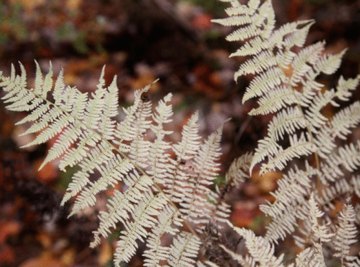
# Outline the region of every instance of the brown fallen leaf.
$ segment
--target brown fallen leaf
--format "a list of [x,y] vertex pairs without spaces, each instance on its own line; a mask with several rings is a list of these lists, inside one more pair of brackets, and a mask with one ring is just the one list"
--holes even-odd
[[20,230],[20,228],[21,228],[19,223],[14,221],[11,221],[7,222],[0,222],[0,245],[5,243],[6,240],[9,236],[17,234]]

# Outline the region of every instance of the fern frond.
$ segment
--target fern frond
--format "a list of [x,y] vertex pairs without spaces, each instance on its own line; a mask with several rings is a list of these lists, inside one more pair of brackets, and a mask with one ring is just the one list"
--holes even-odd
[[177,236],[170,248],[170,252],[169,261],[170,266],[179,267],[193,267],[195,264],[195,259],[197,256],[201,242],[197,237],[189,233],[182,233]]
[[284,239],[288,234],[292,233],[297,225],[297,215],[299,208],[306,202],[306,198],[311,191],[312,184],[311,183],[311,178],[318,173],[315,169],[307,165],[305,170],[301,170],[296,167],[288,172],[283,178],[278,181],[278,188],[275,192],[270,194],[275,197],[275,201],[271,204],[270,202],[260,205],[260,210],[272,218],[271,223],[267,226],[266,239],[276,242],[279,239]]
[[290,206],[288,207],[284,207],[283,210],[283,214],[276,216],[278,217],[273,217],[271,223],[269,223],[266,227],[266,233],[265,237],[268,241],[273,242],[277,244],[279,239],[284,240],[287,235],[292,233],[297,229],[298,223],[297,219],[298,208],[294,206]]
[[336,97],[340,99],[342,101],[348,101],[352,94],[351,90],[352,91],[354,91],[357,87],[359,85],[360,79],[360,75],[359,75],[353,79],[344,79],[342,75],[338,81],[338,83],[336,89]]
[[153,118],[154,123],[151,128],[151,129],[155,135],[155,141],[151,145],[149,149],[150,156],[150,163],[151,168],[147,171],[154,179],[157,184],[163,184],[168,175],[169,170],[166,168],[169,164],[170,158],[169,152],[171,145],[165,140],[166,136],[172,133],[171,131],[166,131],[163,126],[170,122],[173,114],[172,107],[170,103],[172,96],[173,95],[169,94],[161,100],[156,108]]
[[316,203],[314,195],[312,194],[309,201],[309,222],[311,223],[311,227],[313,235],[315,239],[316,240],[322,242],[329,242],[331,239],[333,235],[330,231],[328,227],[328,225],[321,225],[318,221],[319,218],[323,217],[324,213],[324,212],[320,211],[320,210],[317,203]]
[[255,260],[251,257],[247,255],[245,257],[230,250],[224,246],[221,246],[221,247],[225,252],[231,256],[231,258],[235,260],[244,267],[253,267],[257,266]]
[[357,127],[357,126],[360,122],[360,102],[358,101],[345,108],[336,113],[332,119],[331,124],[332,135],[333,137],[337,137],[341,139],[345,139],[347,135],[351,134],[351,129]]
[[258,102],[259,102],[259,107],[252,109],[249,113],[249,115],[265,115],[279,111],[284,108],[295,104],[299,104],[299,100],[297,96],[298,93],[293,91],[287,87],[281,86],[279,87],[274,89],[271,93],[261,96],[261,97]]
[[[246,248],[248,249],[249,253],[255,262],[258,262],[260,267],[270,266],[275,267],[279,266],[280,267],[284,266],[282,262],[283,260],[283,254],[279,257],[274,256],[275,251],[274,246],[265,239],[261,237],[255,235],[252,231],[242,228],[238,228],[230,225],[237,233],[245,239]],[[236,257],[239,259],[241,258]]]
[[[158,224],[154,226],[156,228],[149,235],[147,243],[147,248],[143,255],[145,258],[144,262],[144,266],[150,267],[153,266],[159,266],[161,261],[165,261],[169,258],[170,248],[167,246],[163,246],[161,239],[165,233],[168,233],[174,235],[179,231],[176,227],[177,226],[181,225],[180,213],[172,207],[166,205],[161,212],[158,217]],[[172,228],[173,223],[175,227]]]
[[134,211],[134,203],[136,206],[143,197],[145,193],[148,192],[153,184],[151,180],[148,176],[140,176],[137,181],[127,190],[123,193],[119,191],[115,191],[113,196],[109,200],[107,204],[107,211],[100,211],[99,216],[100,221],[99,226],[95,232],[94,230],[94,240],[91,244],[91,247],[94,247],[100,244],[100,236],[105,238],[109,235],[111,227],[115,229],[117,224],[120,222],[124,224],[126,223],[130,216]]
[[329,211],[335,208],[334,201],[335,200],[337,199],[346,197],[348,195],[353,194],[357,187],[354,184],[354,186],[345,179],[340,179],[336,181],[336,182],[326,186],[326,187],[322,192],[321,196],[318,196],[316,199],[318,203],[322,206],[324,211]]
[[197,155],[194,157],[194,166],[193,175],[189,183],[190,190],[187,191],[183,191],[183,200],[180,204],[182,213],[187,217],[189,221],[193,221],[194,223],[201,222],[205,223],[210,219],[203,216],[211,213],[207,212],[212,210],[212,206],[208,199],[210,192],[209,185],[211,185],[219,172],[219,163],[218,161],[221,154],[220,151],[220,143],[222,132],[222,126],[217,131],[210,135],[206,141],[201,145]]
[[210,261],[206,261],[204,262],[198,261],[196,266],[199,267],[219,267],[218,265]]
[[[334,54],[325,54],[325,42],[320,42],[304,47],[306,38],[313,21],[303,21],[288,23],[275,30],[274,26],[274,13],[270,1],[257,1],[258,9],[254,14],[247,12],[250,1],[246,3],[238,2],[237,4],[231,3],[232,7],[227,10],[228,18],[214,21],[226,26],[234,26],[239,28],[228,36],[228,40],[236,40],[244,42],[240,48],[230,56],[246,56],[246,60],[240,65],[239,69],[234,75],[235,80],[244,75],[251,74],[257,74],[251,82],[244,95],[243,102],[256,97],[259,106],[250,110],[249,115],[265,115],[273,113],[277,113],[271,120],[266,138],[260,142],[253,159],[251,169],[257,164],[265,160],[261,167],[262,172],[285,168],[295,155],[299,142],[293,140],[288,148],[284,148],[278,143],[288,137],[291,141],[297,132],[307,136],[308,143],[302,145],[302,155],[307,156],[314,154],[318,158],[327,158],[336,146],[334,137],[342,137],[358,124],[359,113],[356,108],[358,104],[354,104],[334,117],[334,125],[332,119],[326,117],[321,113],[328,104],[338,106],[337,100],[348,100],[352,92],[357,86],[359,82],[359,76],[353,79],[340,78],[336,89],[324,90],[324,86],[315,80],[320,73],[333,74],[338,69],[345,51]],[[280,157],[273,162],[276,154],[288,154],[289,160]],[[263,32],[259,34],[257,31],[260,24],[263,28]],[[241,23],[248,21],[249,16],[253,20],[249,23]],[[265,147],[266,142],[271,147]],[[349,114],[350,118],[344,119]],[[291,145],[296,145],[292,150]]]
[[178,143],[173,145],[173,149],[176,156],[176,160],[170,160],[171,168],[169,168],[169,172],[165,186],[166,186],[165,191],[170,195],[172,200],[177,203],[181,202],[183,198],[184,190],[186,190],[190,195],[191,188],[186,188],[188,185],[192,170],[190,167],[191,166],[195,156],[198,152],[198,149],[201,143],[200,141],[200,137],[198,134],[198,122],[199,116],[197,112],[191,116],[186,125],[183,126],[181,141]]
[[231,164],[225,176],[226,185],[227,184],[228,184],[234,187],[236,187],[245,181],[246,178],[250,178],[249,169],[250,171],[250,166],[253,155],[252,153],[246,153],[241,156],[235,159]]
[[347,267],[355,267],[360,266],[360,252],[359,255],[356,257],[352,257],[348,262],[346,266]]
[[336,233],[334,241],[334,246],[336,253],[333,255],[340,258],[342,263],[348,262],[348,259],[350,259],[350,248],[352,244],[353,244],[359,241],[356,238],[357,234],[357,230],[355,224],[355,211],[352,206],[348,204],[349,205],[345,205],[342,211],[339,216],[339,222]]
[[278,141],[284,138],[285,134],[293,134],[298,130],[306,128],[307,123],[301,111],[298,107],[289,107],[276,114],[268,126],[268,136],[272,139]]
[[[312,193],[308,202],[304,203],[305,204],[299,210],[297,217],[302,220],[302,226],[299,230],[300,235],[295,237],[295,242],[298,247],[304,248],[310,244],[311,246],[315,247],[317,251],[321,254],[323,259],[323,243],[327,243],[331,241],[331,240],[334,235],[331,231],[330,226],[330,222],[326,220],[326,218],[323,211],[319,209],[319,207],[316,199],[314,193]],[[322,222],[325,221],[325,223]]]
[[248,86],[242,100],[244,104],[244,102],[252,98],[261,96],[266,93],[282,84],[283,83],[287,81],[287,78],[282,71],[278,68],[269,68],[268,70],[256,76],[250,83],[249,88]]
[[105,162],[105,165],[98,165],[97,168],[100,174],[97,180],[93,182],[88,182],[86,186],[82,188],[81,193],[77,197],[72,209],[72,214],[77,214],[82,210],[89,207],[95,205],[96,201],[96,196],[99,192],[104,191],[109,187],[113,187],[120,182],[124,182],[126,184],[131,184],[132,182],[128,181],[134,177],[133,173],[134,167],[129,160],[121,158],[118,154],[116,156]]
[[340,147],[335,150],[329,157],[325,159],[323,163],[321,164],[323,176],[326,180],[323,182],[327,183],[327,181],[332,182],[330,181],[335,181],[342,175],[344,170],[351,172],[359,168],[360,164],[360,140],[355,143],[351,143]]
[[250,167],[251,172],[252,170],[257,163],[259,163],[265,159],[266,157],[278,154],[279,152],[283,150],[281,146],[272,138],[268,137],[263,138],[265,139],[259,140],[258,145],[258,147],[256,148]]
[[[115,189],[111,198],[107,201],[106,210],[99,213],[100,224],[98,229],[94,231],[94,239],[90,246],[97,246],[103,237],[107,237],[112,229],[122,224],[125,228],[120,235],[115,254],[115,265],[119,266],[120,262],[130,260],[139,245],[137,241],[148,242],[150,257],[159,252],[156,257],[157,261],[170,260],[175,254],[175,244],[172,251],[161,246],[160,238],[166,232],[172,235],[179,235],[178,230],[184,223],[180,213],[170,199],[174,192],[163,192],[159,183],[166,187],[173,181],[168,177],[171,171],[170,154],[172,149],[183,160],[192,160],[197,164],[196,172],[199,176],[202,194],[202,205],[206,205],[209,211],[214,209],[219,217],[225,212],[224,205],[206,202],[211,190],[208,188],[218,171],[219,144],[222,130],[211,136],[209,141],[201,147],[204,151],[199,151],[199,138],[196,132],[197,114],[189,123],[189,127],[184,129],[183,141],[173,148],[165,139],[171,132],[164,129],[172,117],[171,95],[167,95],[159,102],[153,114],[151,102],[144,97],[150,86],[144,88],[135,92],[135,100],[133,105],[124,110],[125,119],[119,123],[113,119],[118,113],[118,108],[116,78],[106,89],[103,68],[96,91],[88,95],[79,91],[74,87],[65,86],[62,70],[53,85],[53,69],[44,76],[38,65],[35,85],[35,89],[27,90],[25,69],[21,66],[21,75],[16,75],[13,66],[10,77],[1,76],[0,84],[4,89],[5,94],[3,98],[9,109],[20,111],[30,110],[31,114],[26,117],[17,124],[32,122],[33,124],[24,134],[39,133],[27,146],[43,143],[57,135],[57,139],[40,167],[59,157],[59,168],[63,170],[69,166],[79,165],[79,169],[75,173],[63,199],[62,204],[74,197],[75,201],[70,215],[77,214],[96,203],[97,195],[111,188],[123,188],[122,192]],[[197,255],[199,246],[195,232],[189,224],[187,228],[192,232],[188,245],[182,243],[182,238],[174,238],[187,250],[191,248],[191,252],[180,252],[179,265],[188,260],[190,254]],[[185,186],[197,191],[189,181],[185,180]],[[154,136],[153,141],[145,136],[151,130]],[[185,173],[172,178],[180,180],[188,174]],[[53,102],[45,98],[52,93]]]
[[154,227],[157,222],[155,216],[159,216],[159,210],[165,205],[167,201],[164,195],[162,194],[153,195],[149,194],[145,194],[138,206],[134,212],[132,222],[125,221],[125,230],[121,234],[120,239],[117,243],[117,247],[114,255],[114,259],[115,265],[120,265],[122,261],[129,262],[134,255],[138,246],[136,240],[144,241],[148,234],[148,230]]
[[274,157],[269,158],[267,163],[262,164],[260,173],[265,173],[277,169],[281,170],[285,168],[287,162],[291,161],[295,158],[300,158],[300,157],[309,155],[316,151],[316,148],[314,144],[306,140],[304,134],[299,137],[295,135],[290,136],[290,146],[284,150],[280,150],[278,154]]
[[296,262],[296,266],[299,267],[326,267],[323,254],[322,255],[321,247],[317,246],[307,248],[297,255]]

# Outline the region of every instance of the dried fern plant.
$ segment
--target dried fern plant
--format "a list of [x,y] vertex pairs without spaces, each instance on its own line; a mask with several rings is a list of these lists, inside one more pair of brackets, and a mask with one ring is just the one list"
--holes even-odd
[[[41,167],[59,158],[59,168],[65,171],[70,166],[78,166],[64,195],[63,203],[74,199],[71,215],[80,214],[85,210],[94,206],[102,193],[111,190],[111,196],[106,198],[106,209],[98,211],[99,225],[93,234],[92,248],[96,246],[116,228],[120,226],[121,230],[114,255],[115,266],[120,266],[121,262],[129,262],[136,252],[140,242],[147,244],[143,255],[145,266],[218,266],[219,262],[209,260],[206,243],[217,243],[215,247],[241,266],[326,266],[331,254],[341,266],[353,267],[360,266],[360,259],[354,251],[359,243],[358,228],[360,206],[351,202],[351,197],[360,197],[360,176],[356,174],[360,164],[360,141],[352,143],[345,139],[360,122],[360,102],[356,101],[342,109],[339,104],[349,100],[360,80],[360,76],[350,79],[340,77],[336,88],[328,90],[316,78],[321,74],[333,74],[339,67],[344,51],[331,55],[326,53],[324,41],[305,46],[306,37],[313,21],[291,22],[276,29],[274,11],[270,0],[250,0],[243,3],[236,0],[221,0],[228,3],[227,18],[215,20],[218,24],[239,27],[227,36],[227,41],[242,41],[241,47],[231,55],[246,58],[235,75],[235,80],[244,75],[254,76],[244,95],[243,102],[256,97],[258,106],[250,111],[250,115],[262,115],[273,114],[266,137],[259,141],[254,153],[245,154],[233,162],[226,175],[224,188],[211,189],[220,169],[222,125],[204,141],[198,134],[198,114],[194,113],[183,128],[180,142],[175,144],[168,141],[172,132],[167,129],[167,124],[172,121],[171,93],[167,95],[155,105],[149,100],[148,92],[151,85],[136,91],[133,105],[123,109],[124,119],[117,122],[118,109],[116,78],[106,88],[103,69],[96,91],[90,94],[81,92],[74,87],[65,85],[62,70],[55,79],[51,65],[47,73],[43,74],[37,62],[34,88],[29,88],[24,67],[20,64],[20,75],[12,65],[10,76],[0,75],[0,85],[4,92],[3,100],[8,110],[30,113],[16,124],[32,125],[22,134],[36,134],[35,139],[25,146],[37,145],[57,137]],[[236,187],[258,167],[261,174],[278,169],[284,173],[273,196],[275,200],[261,205],[261,210],[272,219],[264,237],[256,236],[251,230],[234,227],[228,220],[230,207],[224,200],[224,193],[230,187]],[[228,226],[243,239],[246,250],[221,244],[215,229]],[[298,254],[292,258],[276,251],[276,245],[285,239],[299,246]],[[323,113],[324,107],[335,106],[338,111],[331,117]],[[334,217],[334,204],[339,199],[343,204],[341,212]],[[165,235],[170,242],[162,242]]]
[[[55,137],[57,138],[40,167],[59,158],[59,168],[64,171],[68,168],[76,165],[79,169],[75,172],[63,198],[62,204],[71,199],[75,199],[70,216],[76,214],[96,205],[97,197],[104,191],[112,190],[111,197],[106,198],[106,209],[98,211],[99,226],[93,233],[92,247],[99,245],[102,239],[106,237],[121,224],[123,228],[116,246],[114,257],[115,266],[120,266],[120,262],[128,262],[135,254],[140,242],[146,242],[144,266],[158,266],[165,263],[171,266],[193,266],[198,258],[204,228],[210,223],[226,223],[229,213],[229,205],[225,203],[223,194],[219,188],[214,191],[210,189],[219,173],[220,146],[222,127],[203,141],[198,133],[198,113],[193,114],[183,129],[181,141],[175,144],[169,143],[166,137],[172,134],[167,128],[167,124],[172,121],[171,93],[167,95],[153,108],[148,96],[150,85],[135,92],[133,105],[122,110],[126,117],[119,123],[114,119],[118,114],[118,90],[115,77],[112,83],[106,88],[103,69],[96,91],[90,94],[81,92],[75,88],[64,84],[62,70],[54,80],[51,63],[48,72],[44,75],[36,62],[36,72],[34,88],[28,88],[25,69],[20,63],[21,72],[18,76],[13,65],[9,77],[1,75],[1,86],[5,94],[2,98],[8,110],[21,112],[26,111],[31,113],[15,124],[32,124],[23,134],[37,134],[34,140],[23,147],[44,143]],[[228,186],[236,186],[242,179],[233,167],[227,175]],[[170,245],[164,245],[162,239],[164,235],[172,237]],[[206,264],[206,258],[202,257],[203,264]]]
[[[360,141],[346,142],[347,137],[360,122],[360,102],[356,101],[341,109],[339,105],[348,100],[360,82],[360,75],[354,78],[347,79],[340,77],[336,87],[329,90],[317,80],[320,74],[332,75],[339,67],[345,51],[341,51],[337,54],[328,54],[325,50],[325,41],[305,46],[306,37],[313,21],[296,21],[276,28],[275,16],[271,1],[249,0],[244,4],[236,0],[221,0],[230,4],[226,11],[228,18],[214,20],[217,24],[238,27],[225,38],[229,41],[240,41],[242,45],[230,57],[243,57],[244,61],[234,76],[235,80],[242,76],[254,75],[243,97],[243,102],[255,98],[258,105],[249,112],[250,115],[263,115],[274,114],[267,128],[267,135],[259,141],[252,160],[250,170],[260,166],[260,174],[276,170],[284,172],[283,178],[279,180],[277,190],[272,194],[276,201],[263,204],[260,208],[271,220],[264,238],[257,237],[243,229],[235,229],[246,241],[251,260],[244,264],[245,258],[241,256],[236,256],[240,264],[252,266],[255,262],[261,266],[284,266],[280,258],[273,258],[274,245],[290,236],[300,248],[304,249],[297,257],[295,266],[325,266],[325,262],[323,250],[331,251],[341,262],[342,266],[357,266],[358,261],[350,251],[350,246],[355,243],[360,243],[355,225],[354,208],[350,202],[346,204],[337,220],[331,217],[335,201],[340,200],[344,203],[348,197],[355,196],[360,197],[359,191],[360,177],[355,174],[360,165]],[[331,106],[339,110],[329,117],[322,111]],[[338,229],[331,229],[330,224],[338,221]],[[254,250],[253,246],[263,247],[260,251]]]

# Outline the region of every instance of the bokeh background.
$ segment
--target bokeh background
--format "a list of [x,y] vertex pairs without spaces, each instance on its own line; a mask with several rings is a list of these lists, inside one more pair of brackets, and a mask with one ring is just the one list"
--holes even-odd
[[[151,98],[155,101],[168,92],[173,93],[175,114],[173,124],[175,141],[183,124],[193,111],[199,110],[201,117],[201,134],[205,136],[213,131],[227,119],[232,119],[225,124],[223,140],[223,167],[225,172],[233,158],[254,148],[257,140],[265,134],[268,117],[251,118],[246,115],[253,103],[241,104],[241,97],[249,80],[242,79],[235,83],[232,77],[241,59],[228,59],[229,52],[235,50],[238,44],[230,44],[224,41],[224,36],[229,30],[211,23],[210,19],[224,16],[223,5],[214,0],[6,0],[0,0],[0,69],[8,74],[11,63],[22,62],[26,67],[30,81],[33,77],[34,59],[38,61],[44,70],[48,69],[50,59],[56,72],[64,67],[66,83],[76,85],[82,92],[95,90],[102,66],[106,64],[105,80],[109,83],[114,75],[118,75],[119,103],[126,106],[131,103],[134,89],[140,88],[156,79],[161,78],[151,91]],[[23,129],[13,126],[23,115],[5,111],[4,106],[0,105],[0,266],[7,267],[13,266],[28,267],[112,266],[112,245],[116,239],[118,232],[96,249],[87,248],[98,222],[93,213],[68,219],[69,206],[60,207],[60,201],[71,175],[71,170],[66,174],[59,172],[55,164],[49,164],[39,173],[37,169],[45,155],[49,144],[22,150],[17,148],[31,137],[17,137]],[[330,88],[338,76],[354,77],[360,70],[360,0],[273,0],[279,25],[289,21],[314,18],[317,23],[313,26],[308,40],[309,44],[325,38],[329,52],[337,52],[348,46],[342,67],[333,78],[321,78]],[[273,172],[261,178],[256,174],[240,188],[234,191],[228,199],[233,208],[231,219],[235,225],[249,227],[262,234],[266,220],[258,210],[258,205],[270,196],[268,192],[274,189],[281,173]],[[128,266],[142,266],[141,253]],[[359,89],[353,98],[360,99]],[[360,137],[360,130],[354,135]]]

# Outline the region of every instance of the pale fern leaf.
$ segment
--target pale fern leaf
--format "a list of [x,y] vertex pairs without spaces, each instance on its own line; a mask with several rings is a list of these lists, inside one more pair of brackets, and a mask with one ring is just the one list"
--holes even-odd
[[111,148],[107,142],[101,142],[89,151],[86,158],[79,163],[80,170],[76,171],[73,176],[71,181],[67,188],[62,201],[62,205],[71,198],[76,196],[90,181],[90,175],[94,173],[98,166],[105,163],[113,157],[113,152],[112,154]]
[[173,242],[172,246],[170,248],[169,265],[173,267],[193,267],[196,262],[195,260],[198,254],[200,248],[201,242],[199,238],[189,233],[185,233],[183,232],[177,236]]
[[250,178],[250,166],[253,155],[252,153],[246,153],[241,156],[235,159],[230,166],[225,176],[225,178],[226,184],[230,184],[231,186],[236,187],[243,183],[245,179]]
[[100,211],[99,216],[100,221],[99,226],[96,231],[93,232],[94,236],[94,241],[90,245],[94,247],[100,244],[101,238],[102,237],[106,238],[111,232],[111,228],[115,229],[118,223],[125,224],[133,213],[136,205],[138,205],[139,201],[147,195],[150,190],[150,188],[153,184],[148,176],[143,176],[137,175],[137,181],[128,189],[123,193],[119,191],[115,191],[113,196],[109,200],[107,204],[107,211]]
[[262,73],[256,76],[250,83],[249,87],[247,88],[242,100],[244,104],[244,102],[252,98],[259,96],[261,96],[276,87],[280,85],[287,80],[287,78],[282,71],[278,68],[269,68],[269,69]]
[[231,258],[235,260],[244,267],[255,267],[257,266],[255,260],[251,257],[247,255],[245,257],[232,251],[225,247],[226,246],[221,245],[221,247],[225,252],[231,256]]
[[123,181],[127,184],[132,184],[128,180],[128,173],[134,169],[134,166],[126,159],[121,158],[119,155],[116,155],[104,163],[104,165],[98,165],[97,168],[100,174],[96,181],[88,183],[86,187],[83,187],[81,192],[77,198],[73,206],[72,211],[73,215],[78,213],[85,208],[93,206],[96,202],[96,196],[99,192],[104,191],[109,187],[115,187],[116,184]]
[[161,208],[166,204],[166,199],[163,194],[153,195],[149,193],[144,196],[138,206],[134,212],[132,221],[125,221],[125,230],[121,232],[120,239],[117,243],[116,248],[114,255],[114,262],[116,266],[119,266],[121,262],[129,262],[130,260],[135,254],[137,247],[138,247],[137,240],[144,241],[148,234],[148,230],[154,227],[157,222],[154,216],[158,216]]
[[179,230],[175,227],[181,224],[180,213],[171,206],[165,206],[161,212],[158,217],[158,223],[149,235],[147,242],[147,248],[143,255],[145,258],[144,262],[144,266],[149,267],[155,267],[160,265],[160,262],[165,261],[169,258],[170,248],[162,244],[162,239],[163,235],[167,233],[173,235],[175,235]]
[[333,137],[337,137],[343,139],[345,139],[347,135],[351,133],[351,129],[357,127],[357,126],[360,122],[360,102],[358,101],[356,102],[355,102],[349,106],[341,110],[335,114],[331,121],[332,135]]
[[171,160],[171,168],[169,168],[169,172],[165,186],[166,186],[165,190],[171,197],[174,202],[181,202],[183,197],[183,193],[187,186],[189,178],[189,174],[190,170],[189,166],[198,152],[198,149],[200,145],[200,137],[198,134],[198,117],[199,117],[198,113],[194,113],[190,118],[183,128],[181,141],[178,143],[173,145],[173,150],[176,156],[176,160]]
[[251,257],[253,258],[255,262],[258,262],[260,267],[270,266],[275,267],[282,267],[284,266],[282,262],[283,260],[283,254],[279,257],[274,256],[275,250],[274,246],[265,239],[259,236],[257,236],[250,230],[235,227],[230,224],[231,227],[241,236],[245,239],[245,244]]
[[304,135],[297,137],[297,135],[289,136],[290,142],[290,146],[279,153],[275,156],[270,158],[266,163],[262,164],[260,172],[263,173],[277,169],[281,170],[285,168],[287,163],[295,158],[300,158],[300,157],[309,155],[316,151],[316,148],[313,143],[307,141]]
[[323,255],[321,251],[318,250],[322,248],[316,247],[309,247],[304,250],[299,254],[297,255],[296,262],[296,267],[326,267]]
[[252,171],[255,165],[266,159],[266,157],[275,155],[282,151],[283,149],[274,139],[270,137],[265,137],[264,139],[260,140],[259,139],[258,146],[255,151],[254,155],[251,162],[250,169]]
[[[183,193],[183,200],[180,204],[182,213],[191,221],[195,222],[201,222],[200,218],[203,218],[205,214],[210,214],[206,211],[211,211],[211,205],[207,199],[210,193],[209,187],[217,176],[219,172],[219,163],[218,161],[221,154],[220,150],[221,150],[220,144],[222,132],[222,126],[217,131],[210,135],[200,147],[198,153],[194,159],[194,173],[189,182],[190,190]],[[209,219],[205,219],[205,222]]]
[[149,152],[151,156],[150,161],[150,165],[151,167],[148,172],[151,176],[152,175],[156,183],[161,184],[165,183],[169,170],[167,170],[167,166],[169,165],[170,157],[169,153],[170,145],[164,138],[173,132],[164,130],[164,127],[167,123],[171,122],[171,118],[173,115],[172,107],[170,103],[172,96],[173,95],[169,94],[162,99],[157,106],[153,116],[153,120],[155,124],[151,128],[155,135],[155,141],[150,145]]
[[329,211],[334,209],[335,208],[334,201],[335,200],[339,198],[342,198],[348,195],[353,194],[356,189],[356,186],[353,187],[351,183],[344,179],[341,179],[337,181],[336,182],[329,185],[322,191],[322,195],[317,197],[316,199],[318,203],[322,206],[324,211]]
[[320,211],[320,210],[317,203],[316,203],[314,195],[312,194],[309,201],[309,221],[311,224],[312,233],[315,239],[316,240],[314,244],[318,242],[318,241],[323,242],[330,242],[330,241],[333,236],[328,227],[328,225],[320,224],[317,220],[324,216],[324,212]]
[[351,179],[351,183],[354,189],[355,194],[359,197],[360,197],[360,175],[355,175],[357,176],[353,176]]
[[351,90],[352,91],[354,91],[357,87],[359,84],[360,80],[360,76],[359,74],[356,78],[352,79],[344,79],[342,75],[338,81],[338,83],[336,89],[336,97],[337,97],[342,101],[348,101],[352,94]]
[[351,143],[347,145],[341,146],[337,149],[321,163],[322,177],[325,179],[322,179],[323,183],[326,184],[329,182],[333,182],[337,180],[344,175],[344,171],[348,171],[351,172],[358,169],[360,165],[360,143],[359,141],[355,143]]
[[270,202],[260,205],[260,210],[272,218],[272,222],[267,226],[266,239],[276,242],[279,239],[284,239],[286,235],[291,233],[295,230],[296,222],[296,217],[297,207],[301,206],[306,200],[306,198],[311,191],[311,178],[317,174],[317,170],[308,165],[304,171],[296,167],[290,170],[283,178],[278,181],[278,187],[276,191],[270,194],[276,199],[272,204]]
[[251,115],[265,115],[276,112],[284,108],[295,104],[299,104],[299,101],[297,95],[298,93],[293,91],[289,88],[281,86],[281,87],[276,88],[270,93],[262,96],[259,100],[259,107],[253,109],[248,113]]
[[333,256],[341,258],[341,262],[347,262],[347,260],[350,255],[350,251],[351,245],[358,242],[357,235],[357,231],[355,223],[355,211],[353,207],[349,204],[345,205],[338,218],[339,222],[336,232],[334,241],[333,242],[336,252]]
[[276,114],[268,126],[268,136],[272,139],[278,141],[284,138],[286,133],[290,135],[293,134],[298,130],[306,128],[307,122],[304,117],[301,111],[298,107],[289,107]]

